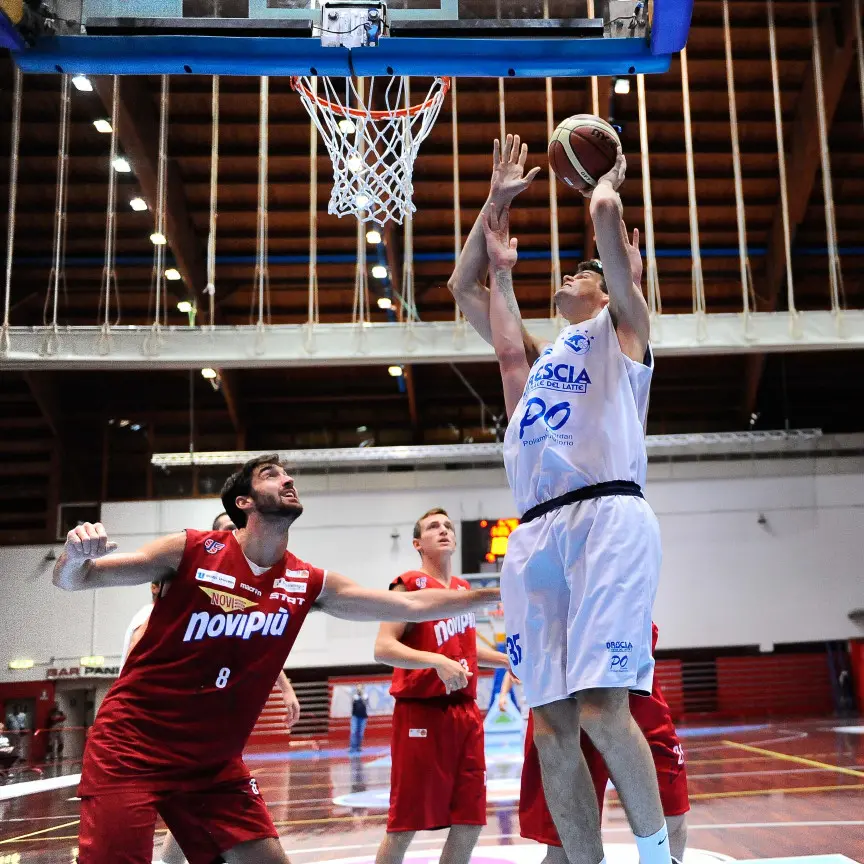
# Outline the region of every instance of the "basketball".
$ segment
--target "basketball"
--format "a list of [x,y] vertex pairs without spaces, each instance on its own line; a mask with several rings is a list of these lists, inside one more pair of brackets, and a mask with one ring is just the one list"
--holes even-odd
[[562,182],[579,191],[595,186],[599,179],[614,166],[620,142],[617,132],[609,123],[597,116],[586,114],[580,114],[566,118],[555,130],[548,145],[548,156],[551,169]]

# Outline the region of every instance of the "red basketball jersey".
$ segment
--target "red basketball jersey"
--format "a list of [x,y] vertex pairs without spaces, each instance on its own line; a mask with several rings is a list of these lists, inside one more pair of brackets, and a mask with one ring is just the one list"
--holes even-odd
[[[394,669],[390,693],[396,698],[420,699],[445,697],[457,701],[476,700],[478,671],[476,637],[476,617],[472,611],[450,618],[427,622],[410,624],[401,640],[403,644],[417,650],[442,654],[461,663],[473,674],[466,688],[453,693],[448,697],[444,686],[434,669]],[[401,585],[409,592],[427,588],[445,589],[445,586],[429,575],[419,571],[409,571],[396,578],[390,587]],[[471,587],[466,580],[453,576],[450,583],[450,590],[467,590]]]
[[253,573],[233,533],[187,530],[185,550],[176,574],[164,596],[157,599],[146,630],[102,704],[86,745],[79,795],[94,795],[121,788],[188,790],[248,775],[240,755],[311,607],[323,588],[325,572],[300,561],[287,550],[282,560],[259,577]]

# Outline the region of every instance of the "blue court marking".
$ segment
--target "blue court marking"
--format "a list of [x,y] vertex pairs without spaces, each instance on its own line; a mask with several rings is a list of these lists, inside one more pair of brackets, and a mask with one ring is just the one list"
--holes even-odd
[[710,727],[676,728],[677,734],[679,738],[689,738],[703,736],[727,736],[731,734],[743,732],[758,731],[770,728],[769,724],[761,724],[757,725],[739,725]]
[[33,47],[14,53],[15,62],[24,72],[86,74],[199,74],[284,76],[317,74],[339,77],[354,75],[525,77],[579,77],[663,73],[670,68],[671,54],[655,54],[645,39],[480,39],[394,38],[382,41],[376,49],[322,47],[319,39],[293,37],[143,36],[70,36],[42,37]]

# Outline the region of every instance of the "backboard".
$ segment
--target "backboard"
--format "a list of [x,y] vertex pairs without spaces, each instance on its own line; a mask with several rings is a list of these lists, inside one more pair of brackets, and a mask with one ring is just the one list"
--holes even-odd
[[[15,55],[24,72],[66,72],[76,74],[182,74],[367,76],[386,75],[521,77],[616,75],[664,72],[673,54],[685,46],[693,0],[403,0],[330,2],[326,0],[54,0],[57,16],[53,32]],[[370,28],[365,15],[376,15],[381,29]]]

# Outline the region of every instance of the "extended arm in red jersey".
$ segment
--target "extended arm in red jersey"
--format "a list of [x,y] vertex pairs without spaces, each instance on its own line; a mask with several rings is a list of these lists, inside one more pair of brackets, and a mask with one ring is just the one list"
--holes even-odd
[[117,545],[110,542],[101,523],[85,523],[69,532],[64,548],[54,568],[53,584],[65,590],[85,590],[103,587],[127,586],[168,579],[173,576],[180,564],[185,548],[186,537],[185,532],[169,535],[149,543],[132,553],[113,553]]
[[482,667],[493,668],[503,668],[509,671],[510,667],[510,663],[506,653],[501,652],[491,648],[478,637],[477,642],[477,655],[478,665]]
[[436,620],[493,604],[500,598],[500,590],[492,588],[461,591],[430,589],[408,592],[388,591],[366,588],[338,573],[328,572],[325,586],[317,601],[319,607],[333,616],[349,620],[370,621],[399,621],[418,622]]

